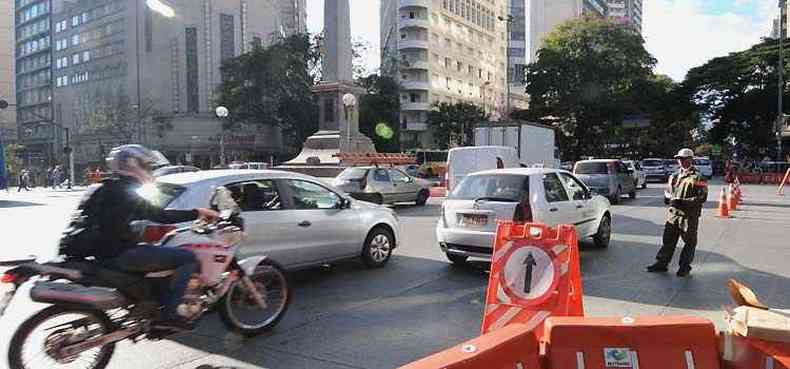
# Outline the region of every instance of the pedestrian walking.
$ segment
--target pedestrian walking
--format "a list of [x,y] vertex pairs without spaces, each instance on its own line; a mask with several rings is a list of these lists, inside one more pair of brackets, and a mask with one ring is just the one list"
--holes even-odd
[[54,182],[53,178],[54,168],[50,166],[47,170],[46,175],[46,182],[45,187],[50,188],[54,187]]
[[18,177],[19,183],[18,191],[19,193],[23,189],[27,191],[31,191],[32,190],[28,187],[29,183],[30,177],[29,173],[27,169],[23,169],[20,173],[19,178]]
[[656,262],[646,268],[648,272],[667,272],[679,239],[683,238],[684,246],[680,256],[679,265],[677,276],[685,277],[690,274],[697,244],[699,221],[703,204],[707,201],[708,187],[703,175],[693,166],[694,153],[691,149],[685,148],[680,150],[675,157],[678,161],[680,169],[670,177],[665,195],[665,203],[669,205],[668,215],[663,234],[663,244],[656,256]]
[[60,189],[61,187],[61,170],[60,166],[55,166],[54,170],[53,171],[53,189]]

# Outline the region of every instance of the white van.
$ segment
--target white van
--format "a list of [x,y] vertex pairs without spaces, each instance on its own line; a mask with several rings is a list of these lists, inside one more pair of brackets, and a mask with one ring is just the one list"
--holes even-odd
[[500,168],[515,168],[520,167],[519,159],[515,148],[502,146],[473,146],[471,147],[463,147],[450,149],[447,158],[447,171],[445,175],[447,183],[447,190],[452,192],[453,186],[457,184],[468,175],[480,171]]

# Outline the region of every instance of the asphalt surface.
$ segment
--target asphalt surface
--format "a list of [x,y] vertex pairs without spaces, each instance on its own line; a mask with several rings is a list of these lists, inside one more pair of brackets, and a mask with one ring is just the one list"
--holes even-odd
[[[383,269],[369,270],[356,260],[299,272],[290,277],[296,295],[286,317],[273,332],[248,340],[228,332],[213,313],[207,316],[197,331],[158,342],[122,343],[118,348],[109,368],[172,368],[197,369],[226,368],[393,368],[479,335],[488,263],[476,262],[467,267],[452,267],[435,244],[434,226],[440,211],[440,199],[432,199],[426,207],[397,206],[402,224],[402,239],[389,264]],[[775,196],[775,187],[745,186],[746,202],[730,220],[714,216],[719,187],[713,184],[701,225],[699,246],[691,279],[680,279],[674,276],[678,252],[670,274],[645,274],[644,267],[651,263],[659,245],[665,214],[660,186],[653,184],[634,200],[625,199],[614,210],[612,245],[603,251],[583,243],[581,257],[586,315],[601,316],[685,314],[709,318],[723,329],[722,306],[731,304],[724,283],[732,277],[752,286],[766,304],[779,308],[790,308],[787,230],[790,220],[790,199]],[[79,193],[37,191],[32,193],[0,193],[1,260],[33,254],[53,255],[59,232],[79,197]],[[16,326],[42,306],[30,302],[22,291],[0,322],[0,367],[5,367],[6,345]]]

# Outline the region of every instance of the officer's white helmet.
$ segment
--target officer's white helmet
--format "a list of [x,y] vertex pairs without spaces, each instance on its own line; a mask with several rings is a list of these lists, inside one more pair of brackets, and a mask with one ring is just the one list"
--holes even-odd
[[154,169],[169,164],[169,161],[160,152],[149,149],[141,145],[135,144],[129,144],[116,147],[111,150],[106,159],[106,163],[110,170],[116,172],[129,170],[129,163],[130,159],[136,160],[139,166],[149,172]]
[[679,159],[690,159],[694,157],[694,153],[691,149],[687,148],[682,148],[684,149],[679,150],[677,154],[674,158]]

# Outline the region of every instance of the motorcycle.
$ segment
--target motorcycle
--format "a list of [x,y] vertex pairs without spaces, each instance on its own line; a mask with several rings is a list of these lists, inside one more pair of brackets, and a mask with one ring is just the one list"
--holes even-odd
[[[3,262],[0,266],[13,267],[2,275],[0,286],[9,289],[0,299],[0,317],[23,284],[31,282],[30,296],[33,301],[52,304],[22,323],[14,334],[9,346],[8,361],[11,369],[53,368],[84,363],[84,368],[99,369],[107,367],[117,342],[124,341],[158,340],[176,332],[155,326],[162,305],[157,301],[161,290],[167,287],[172,270],[137,275],[106,268],[97,261],[67,260],[62,262],[40,263],[33,261]],[[282,319],[290,302],[291,294],[283,267],[263,255],[237,260],[236,255],[243,237],[244,225],[237,205],[226,188],[218,186],[212,197],[210,205],[222,215],[217,222],[196,221],[191,226],[171,231],[160,242],[158,246],[184,248],[195,253],[201,266],[200,273],[192,276],[178,313],[190,322],[195,323],[209,310],[215,307],[226,327],[247,336],[257,335],[271,329]]]

